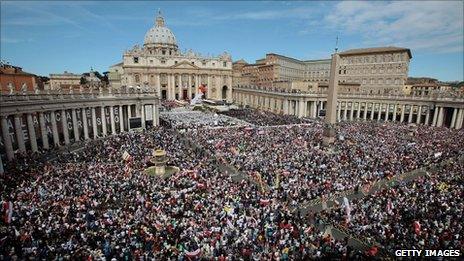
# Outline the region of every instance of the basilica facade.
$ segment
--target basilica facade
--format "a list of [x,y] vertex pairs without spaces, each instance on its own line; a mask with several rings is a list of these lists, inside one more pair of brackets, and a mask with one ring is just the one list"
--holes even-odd
[[154,26],[146,33],[143,46],[136,45],[131,49],[124,52],[122,62],[111,66],[109,70],[109,81],[112,88],[146,88],[155,90],[162,100],[191,100],[200,92],[204,93],[204,98],[211,99],[232,101],[232,57],[226,52],[217,56],[204,56],[190,50],[183,53],[179,49],[176,38],[172,31],[166,26],[164,18],[159,13],[155,20]]

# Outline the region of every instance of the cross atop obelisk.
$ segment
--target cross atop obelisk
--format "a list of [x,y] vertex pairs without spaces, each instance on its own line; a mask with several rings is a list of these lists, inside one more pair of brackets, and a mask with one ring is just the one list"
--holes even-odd
[[334,142],[335,136],[335,131],[334,126],[336,123],[337,99],[338,83],[339,58],[339,54],[337,53],[338,49],[338,35],[336,41],[336,45],[334,54],[332,54],[330,75],[329,82],[327,101],[327,109],[325,119],[326,126],[324,132],[323,142],[326,146]]

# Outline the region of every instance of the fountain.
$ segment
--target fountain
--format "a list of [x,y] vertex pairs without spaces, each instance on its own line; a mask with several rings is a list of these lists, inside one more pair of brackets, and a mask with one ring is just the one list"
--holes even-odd
[[152,157],[150,160],[151,166],[146,169],[145,170],[145,174],[150,175],[148,176],[156,177],[167,178],[176,173],[181,169],[177,168],[179,167],[166,165],[168,161],[165,150],[159,149],[155,149],[157,150],[153,150]]

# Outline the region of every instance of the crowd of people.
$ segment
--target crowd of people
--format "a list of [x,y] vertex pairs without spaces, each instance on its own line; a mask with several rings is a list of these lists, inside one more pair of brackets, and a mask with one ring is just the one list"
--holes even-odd
[[297,124],[307,122],[307,120],[298,118],[298,117],[290,115],[281,115],[270,112],[261,111],[253,109],[242,109],[238,110],[231,110],[226,112],[222,112],[222,114],[232,117],[240,119],[250,123],[251,124],[261,126],[288,125],[291,124]]
[[[364,254],[349,247],[347,239],[337,239],[316,229],[312,215],[303,214],[299,208],[308,200],[328,194],[364,186],[375,181],[463,154],[464,132],[455,130],[418,126],[413,129],[404,124],[367,122],[340,123],[337,129],[338,135],[332,151],[321,148],[323,125],[317,121],[305,122],[293,117],[246,110],[230,112],[228,116],[206,113],[196,118],[197,112],[183,112],[181,117],[172,112],[166,120],[169,124],[140,132],[123,133],[88,142],[82,149],[71,152],[58,153],[54,159],[44,158],[39,154],[29,157],[21,157],[7,166],[5,174],[0,177],[2,212],[0,231],[0,259],[66,259],[145,260],[149,259],[192,260],[206,259],[223,260],[299,260],[332,258],[343,259],[359,258]],[[462,180],[441,177],[448,172],[462,173],[462,165],[457,169],[445,169],[434,176],[451,195],[437,194],[434,184],[425,179],[417,183],[413,189],[395,188],[399,198],[392,202],[397,219],[370,218],[367,214],[380,212],[381,207],[373,207],[376,197],[359,202],[359,211],[353,210],[351,223],[347,226],[357,233],[368,233],[373,238],[380,225],[369,227],[365,224],[387,224],[396,220],[411,221],[405,213],[410,210],[421,214],[419,222],[423,227],[416,238],[419,245],[425,240],[424,246],[435,247],[437,240],[442,246],[455,247],[462,239],[462,226],[458,222],[462,215]],[[144,171],[150,164],[152,150],[162,148],[168,155],[168,165],[178,166],[180,171],[164,179],[146,175]],[[233,182],[231,173],[220,168],[221,164],[230,164],[251,178]],[[392,227],[384,226],[385,241],[375,237],[376,242],[389,246],[388,238],[404,231],[392,232]],[[434,214],[430,214],[421,202],[434,196]],[[321,217],[341,220],[342,212],[327,212]],[[416,208],[405,204],[410,197],[419,203]],[[228,127],[230,122],[246,123],[251,125]],[[437,209],[439,204],[448,204],[446,209]],[[410,240],[405,236],[398,236],[398,240]],[[390,195],[388,190],[377,197]],[[220,116],[228,120],[219,124]],[[222,128],[209,128],[213,125],[222,125]],[[460,206],[461,213],[452,212]],[[441,232],[449,234],[442,239]],[[181,134],[178,129],[188,130]],[[352,202],[355,210],[358,203]]]
[[408,183],[403,182],[390,188],[386,188],[364,198],[349,203],[350,211],[346,211],[344,207],[337,208],[320,214],[321,217],[344,226],[357,236],[365,239],[369,245],[377,245],[392,255],[396,249],[450,249],[464,251],[464,203],[462,199],[464,195],[464,163],[458,159],[453,158],[443,167],[433,171],[428,175]]
[[[0,229],[0,259],[84,259],[129,260],[166,259],[189,260],[204,259],[231,260],[239,258],[246,260],[280,260],[337,257],[352,257],[360,254],[347,246],[347,240],[339,241],[316,230],[306,217],[298,212],[292,212],[286,203],[271,199],[262,194],[253,182],[244,180],[235,184],[227,173],[220,172],[206,151],[189,148],[173,129],[159,128],[143,133],[127,133],[115,135],[99,141],[92,141],[79,151],[61,154],[53,161],[30,164],[21,169],[21,175],[14,175],[14,169],[8,169],[1,182],[6,189],[2,195],[2,200],[8,211]],[[144,174],[142,169],[147,168],[151,153],[154,148],[165,148],[170,159],[168,164],[178,166],[181,171],[166,179],[154,178]],[[124,153],[130,154],[128,161],[122,160]]]
[[317,121],[311,124],[284,126],[229,129],[212,130],[202,129],[194,130],[190,135],[196,143],[201,144],[223,161],[263,183],[279,196],[295,204],[343,191],[366,189],[376,181],[413,170],[464,152],[463,144],[464,132],[443,128],[432,128],[425,126],[417,126],[413,129],[407,125],[391,123],[363,122],[340,123],[337,128],[338,136],[330,152],[322,148],[323,124]]

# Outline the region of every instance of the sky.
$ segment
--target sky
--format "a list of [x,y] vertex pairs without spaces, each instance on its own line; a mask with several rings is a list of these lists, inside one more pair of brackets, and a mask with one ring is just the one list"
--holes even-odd
[[443,81],[463,80],[464,34],[464,1],[395,1],[391,2],[371,1],[338,2],[334,1],[226,1],[222,2],[186,1],[138,1],[78,1],[22,2],[1,0],[1,28],[0,49],[1,59],[15,65],[22,67],[25,71],[41,75],[66,71],[77,73],[88,72],[91,67],[101,72],[107,71],[110,66],[121,61],[123,52],[136,44],[142,45],[145,33],[153,26],[158,9],[162,12],[167,26],[172,30],[182,51],[190,49],[206,55],[218,55],[226,51],[232,55],[233,60],[245,59],[249,63],[264,57],[266,53],[276,53],[302,60],[329,58],[335,47],[337,34],[339,38],[338,50],[383,46],[394,46],[410,48],[412,52],[409,75],[413,77],[424,76],[436,78]]

